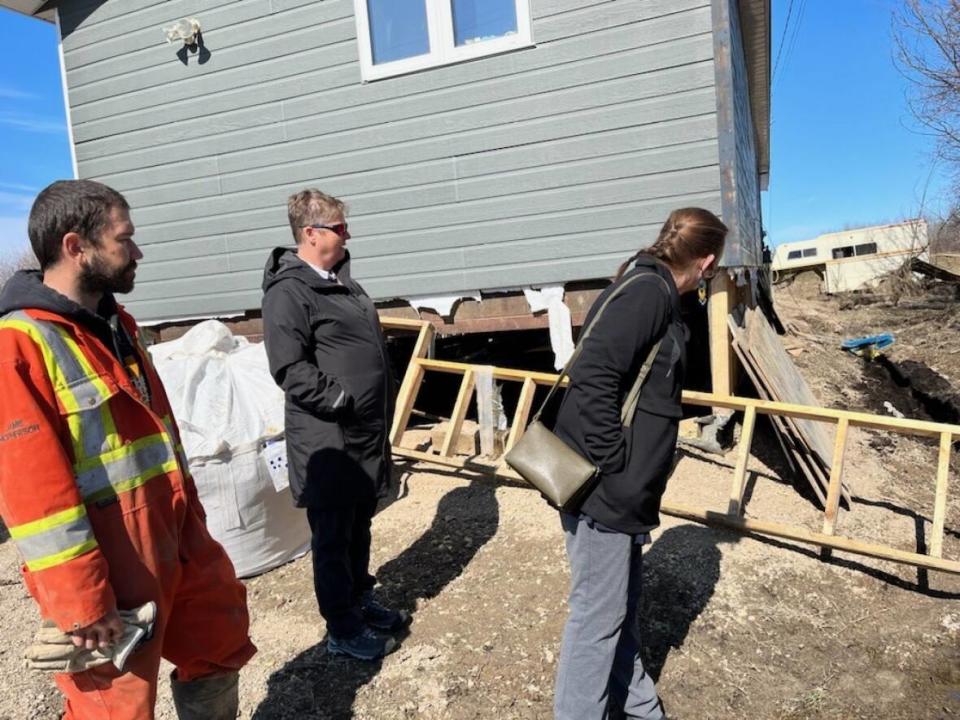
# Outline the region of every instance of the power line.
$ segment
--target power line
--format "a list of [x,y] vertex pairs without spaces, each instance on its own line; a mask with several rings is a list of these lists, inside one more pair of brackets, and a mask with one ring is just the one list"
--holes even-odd
[[784,47],[784,43],[789,26],[794,4],[794,0],[790,0],[788,8],[787,18],[786,19],[780,41],[774,65],[774,69],[772,75],[773,79],[775,79],[777,74],[777,70],[779,66],[780,58]]
[[783,58],[783,62],[784,72],[780,74],[781,79],[788,68],[797,40],[803,22],[806,5],[806,0],[800,0],[796,20],[787,45],[786,53]]

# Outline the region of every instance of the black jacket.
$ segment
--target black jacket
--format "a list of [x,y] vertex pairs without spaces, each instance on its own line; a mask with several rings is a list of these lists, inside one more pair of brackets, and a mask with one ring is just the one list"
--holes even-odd
[[[680,314],[679,296],[670,271],[652,257],[642,256],[634,268],[600,295],[585,320],[588,325],[603,302],[623,280],[640,273],[661,275],[666,284],[655,277],[634,281],[609,304],[588,336],[570,374],[570,385],[560,407],[554,429],[558,436],[601,468],[599,484],[582,504],[582,512],[611,529],[630,534],[645,533],[659,525],[659,506],[673,463],[678,424],[681,417],[681,397],[685,360],[685,330]],[[640,395],[637,412],[631,428],[624,428],[619,420],[623,402],[655,341],[662,338],[661,345]]]
[[339,282],[323,278],[290,249],[276,248],[271,254],[264,270],[262,312],[265,344],[272,376],[286,394],[286,439],[291,489],[297,506],[320,508],[344,506],[374,497],[385,489],[390,473],[389,429],[394,407],[393,383],[387,351],[375,306],[360,285],[351,279],[349,254],[334,270]]

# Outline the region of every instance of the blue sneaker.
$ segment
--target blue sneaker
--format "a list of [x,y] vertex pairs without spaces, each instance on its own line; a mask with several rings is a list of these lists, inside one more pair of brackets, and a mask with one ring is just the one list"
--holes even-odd
[[372,661],[383,657],[396,649],[397,643],[393,638],[381,636],[368,627],[362,630],[358,635],[348,638],[338,638],[332,635],[328,635],[327,649],[330,654],[347,656],[364,661]]
[[379,604],[374,598],[372,592],[368,591],[360,598],[360,607],[364,621],[372,628],[378,631],[389,633],[396,633],[411,623],[411,615],[405,611],[390,609]]

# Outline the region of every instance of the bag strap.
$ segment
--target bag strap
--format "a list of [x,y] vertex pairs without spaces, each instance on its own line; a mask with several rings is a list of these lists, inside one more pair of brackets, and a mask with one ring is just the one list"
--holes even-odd
[[[581,336],[574,350],[550,391],[531,420],[531,424],[538,421],[542,413],[562,383],[563,379],[568,376],[569,372],[579,355],[591,331],[610,302],[635,280],[655,277],[661,281],[669,293],[669,287],[663,277],[654,272],[639,273],[626,279],[607,298]],[[639,397],[640,389],[650,370],[654,359],[660,346],[661,340],[658,340],[647,358],[627,399],[629,404],[631,397],[634,410]],[[624,417],[623,413],[628,409],[626,403],[622,411],[621,420]]]
[[659,338],[648,354],[628,395],[622,409],[621,416],[621,424],[628,428],[632,426],[633,419],[639,399],[643,384],[648,376],[661,345],[663,338]]

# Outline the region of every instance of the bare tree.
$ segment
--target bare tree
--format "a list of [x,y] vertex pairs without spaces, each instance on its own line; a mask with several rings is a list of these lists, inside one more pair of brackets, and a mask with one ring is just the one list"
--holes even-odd
[[947,163],[954,175],[956,195],[960,196],[960,0],[902,0],[902,8],[894,13],[894,33],[898,66],[913,83],[914,91],[911,100],[911,109],[916,119],[936,137],[941,158]]
[[4,256],[0,256],[0,286],[3,286],[12,275],[18,270],[25,269],[38,268],[38,263],[31,249],[26,249],[19,252],[15,252]]

